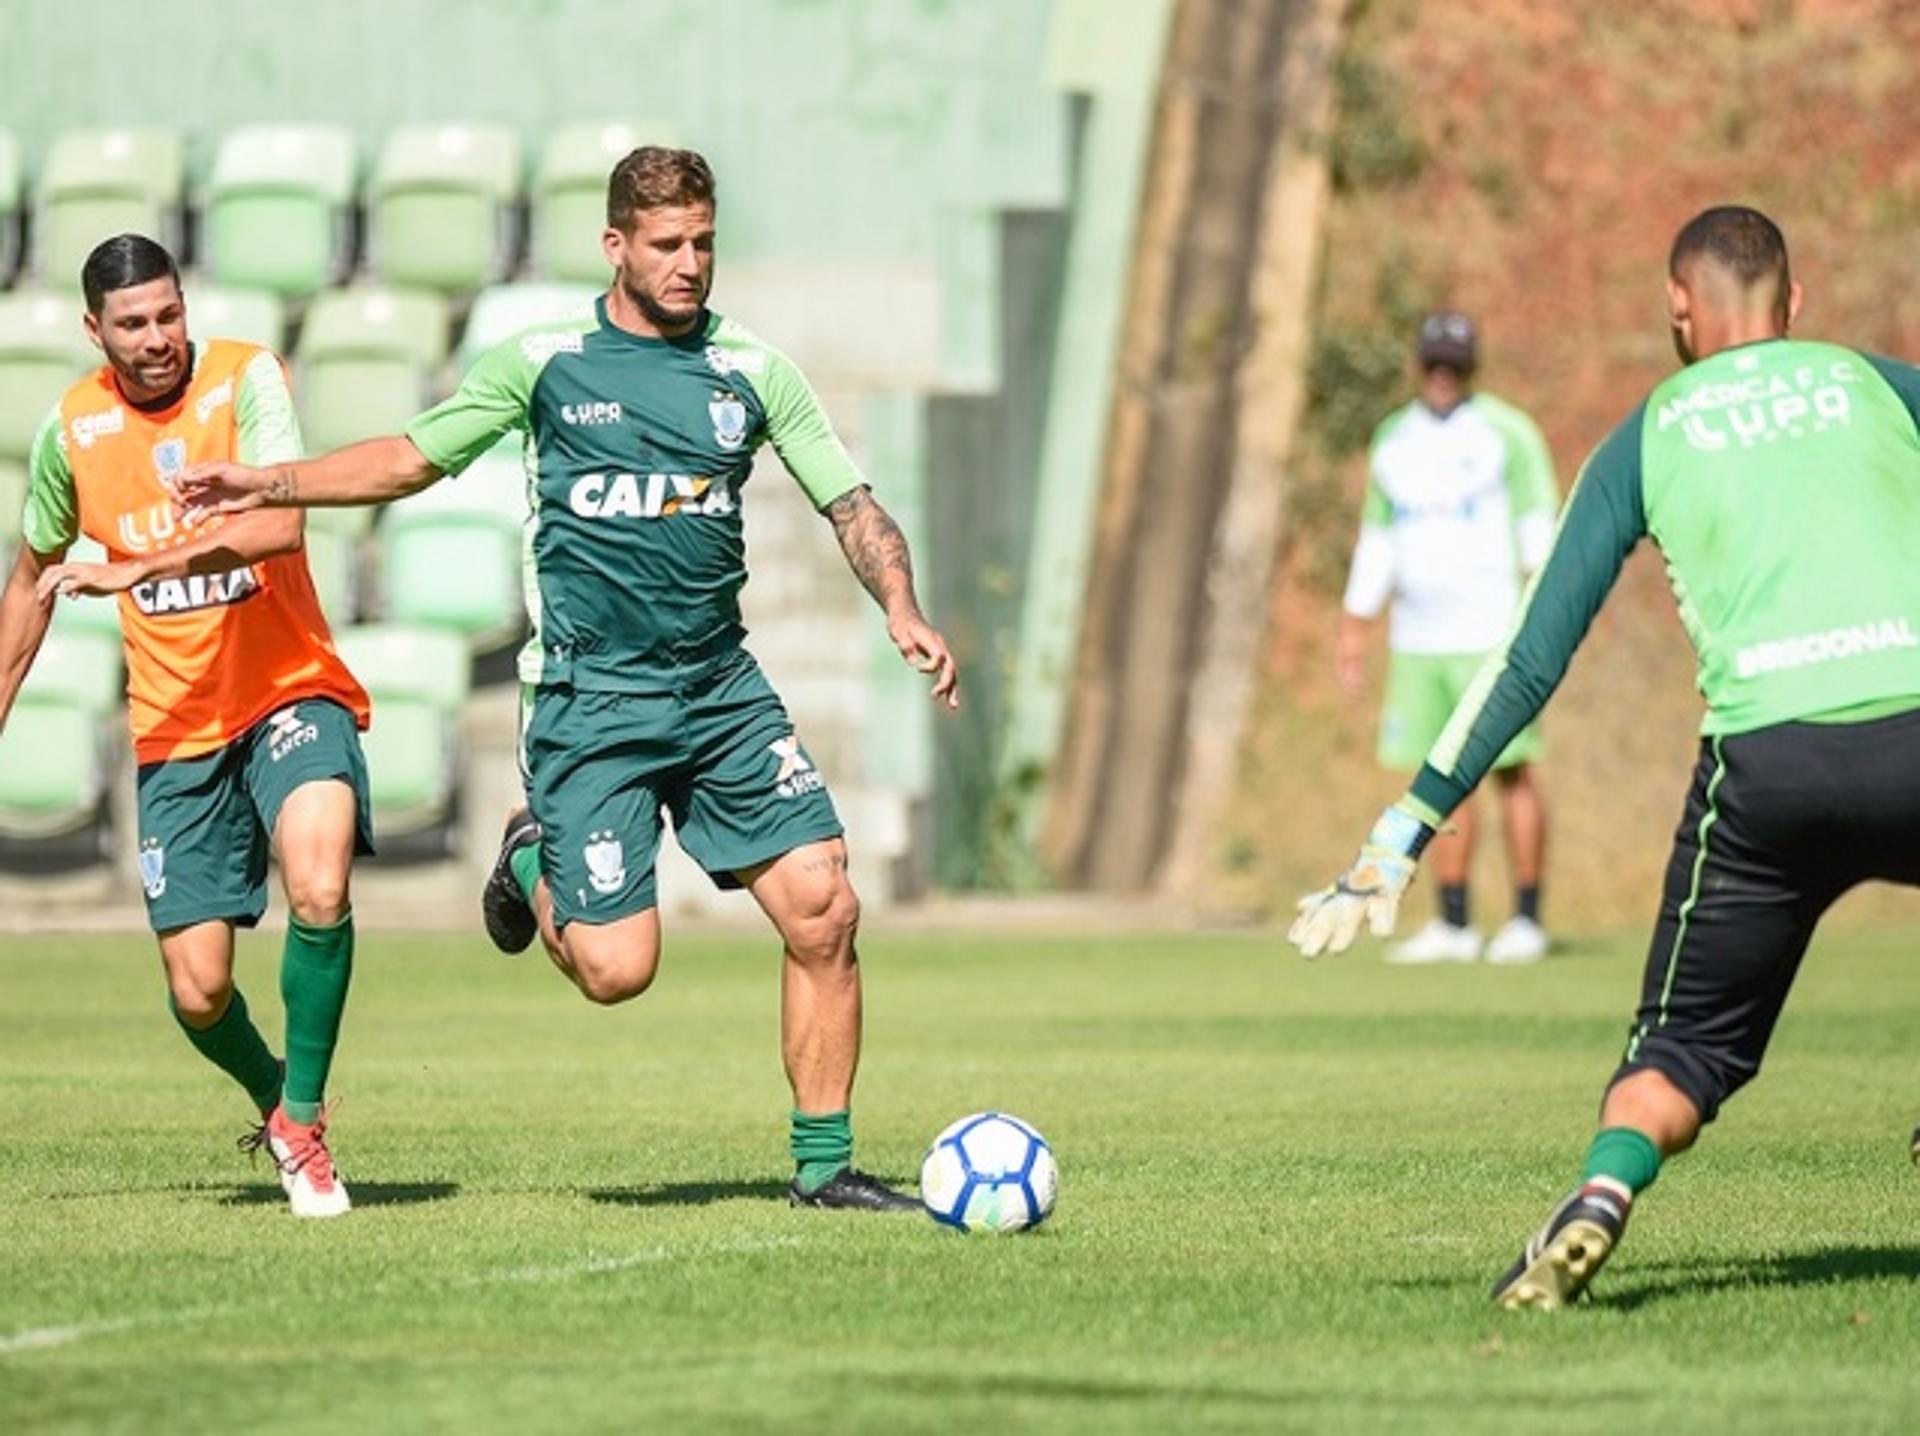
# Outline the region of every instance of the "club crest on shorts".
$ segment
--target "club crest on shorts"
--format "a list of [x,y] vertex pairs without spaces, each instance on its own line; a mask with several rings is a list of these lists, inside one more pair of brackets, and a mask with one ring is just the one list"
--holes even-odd
[[588,870],[589,882],[595,892],[608,896],[619,891],[626,881],[623,844],[610,830],[591,833],[582,851]]
[[797,735],[791,733],[768,744],[768,749],[779,761],[780,765],[775,781],[775,792],[782,797],[796,797],[820,789],[823,785],[823,779],[802,749]]
[[150,837],[144,840],[138,851],[138,865],[145,895],[150,900],[156,900],[165,894],[167,884],[164,851],[158,839]]
[[185,470],[187,457],[187,446],[184,438],[170,437],[155,445],[152,452],[156,473],[163,481],[172,480]]
[[746,407],[739,397],[726,391],[717,391],[708,406],[713,425],[715,441],[725,451],[735,451],[742,447],[746,439],[748,420]]

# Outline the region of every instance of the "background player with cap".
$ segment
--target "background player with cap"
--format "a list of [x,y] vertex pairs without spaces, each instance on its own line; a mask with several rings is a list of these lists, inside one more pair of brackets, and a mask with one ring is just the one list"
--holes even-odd
[[[1382,767],[1407,775],[1417,770],[1487,653],[1498,647],[1511,626],[1525,577],[1539,567],[1549,547],[1558,497],[1551,456],[1537,426],[1522,410],[1471,385],[1478,358],[1476,327],[1466,314],[1443,310],[1424,319],[1417,339],[1418,395],[1379,424],[1372,441],[1366,496],[1336,643],[1336,673],[1343,690],[1357,698],[1365,688],[1370,624],[1391,601],[1389,668],[1377,749]],[[1484,946],[1485,957],[1495,962],[1530,962],[1544,955],[1549,941],[1538,917],[1547,818],[1533,763],[1541,747],[1537,728],[1529,725],[1515,737],[1495,763],[1515,899],[1515,913]],[[1403,962],[1470,961],[1483,955],[1483,940],[1470,921],[1469,884],[1474,838],[1473,807],[1465,803],[1429,850],[1440,892],[1440,914],[1389,955]]]

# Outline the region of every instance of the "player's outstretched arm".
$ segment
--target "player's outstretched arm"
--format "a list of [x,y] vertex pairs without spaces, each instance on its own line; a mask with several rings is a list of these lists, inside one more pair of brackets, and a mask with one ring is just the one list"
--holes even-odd
[[58,563],[44,568],[35,586],[36,597],[43,603],[55,596],[113,595],[144,583],[196,574],[225,573],[302,548],[305,516],[298,510],[272,510],[240,514],[214,526],[211,531],[183,545],[151,554],[108,563]]
[[924,617],[915,594],[911,556],[904,534],[864,484],[830,502],[823,511],[832,524],[850,567],[884,612],[889,636],[905,660],[921,672],[934,675],[931,697],[955,710],[960,704],[957,664],[944,638]]
[[398,499],[427,487],[442,475],[409,437],[393,436],[363,441],[313,459],[255,467],[225,460],[193,466],[172,483],[177,504],[189,524],[214,514],[236,514],[255,509],[375,505]]
[[64,554],[42,555],[23,542],[0,598],[0,730],[4,729],[9,713],[45,636],[51,616],[51,604],[40,597],[36,589],[44,572]]

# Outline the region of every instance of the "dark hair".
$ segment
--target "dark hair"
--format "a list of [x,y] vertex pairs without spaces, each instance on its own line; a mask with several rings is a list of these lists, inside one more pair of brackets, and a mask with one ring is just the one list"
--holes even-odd
[[81,281],[88,312],[98,317],[109,292],[141,285],[164,277],[171,278],[179,288],[179,272],[173,257],[163,246],[142,234],[124,233],[103,241],[92,250],[82,267]]
[[1685,225],[1676,236],[1669,256],[1670,273],[1677,278],[1683,265],[1696,257],[1710,257],[1748,288],[1766,279],[1776,280],[1783,301],[1791,279],[1785,238],[1776,224],[1764,214],[1749,207],[1732,205],[1708,208]]
[[630,152],[616,164],[609,177],[607,204],[607,225],[626,233],[631,231],[637,213],[652,209],[714,202],[716,191],[714,176],[705,159],[695,151],[657,146],[642,146]]

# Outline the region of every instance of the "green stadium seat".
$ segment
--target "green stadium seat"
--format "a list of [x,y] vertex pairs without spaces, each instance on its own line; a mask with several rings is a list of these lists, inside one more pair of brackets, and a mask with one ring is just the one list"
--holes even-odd
[[455,358],[458,369],[464,373],[483,352],[529,327],[563,319],[592,316],[595,298],[603,291],[588,284],[535,281],[494,286],[482,291],[473,301]]
[[235,288],[211,284],[189,283],[187,290],[190,332],[196,340],[219,338],[242,340],[279,352],[285,340],[286,328],[284,303],[272,290]]
[[308,312],[295,357],[300,371],[297,389],[305,438],[310,451],[317,454],[366,437],[396,433],[426,405],[431,372],[446,359],[448,316],[444,300],[426,292],[365,287],[323,293]]
[[675,144],[665,125],[609,123],[597,125],[568,125],[552,131],[544,145],[532,188],[532,269],[545,278],[604,286],[611,272],[600,247],[605,226],[607,179],[615,163],[642,143]]
[[363,739],[368,765],[376,835],[407,836],[445,825],[454,813],[460,765],[458,726],[460,711],[470,692],[471,664],[466,645],[456,634],[440,629],[381,624],[348,629],[335,636],[343,660],[367,690],[373,702],[373,724]]
[[21,251],[21,242],[23,177],[18,143],[10,131],[0,130],[0,287],[10,281],[17,267]]
[[444,294],[469,293],[500,277],[511,267],[514,238],[511,218],[522,187],[519,142],[511,130],[497,125],[408,125],[391,134],[377,161],[369,195],[370,255],[373,271],[384,283],[428,289]]
[[178,133],[158,129],[103,129],[71,131],[58,136],[49,151],[40,177],[35,232],[36,261],[43,283],[65,294],[79,291],[81,266],[90,251],[102,240],[126,231],[141,232],[172,248],[178,245],[183,188],[183,146]]
[[24,460],[48,412],[74,379],[102,361],[81,328],[80,307],[76,300],[40,291],[18,289],[0,295],[0,457]]
[[[50,634],[80,639],[109,641],[116,656],[120,653],[121,637],[117,598],[102,596],[62,599],[55,604]],[[65,561],[81,563],[104,563],[109,557],[105,549],[93,539],[82,535],[69,548]]]
[[442,627],[458,632],[476,653],[487,653],[519,638],[525,627],[522,557],[523,534],[529,513],[521,438],[516,434],[482,456],[459,476],[441,481],[387,510],[379,531],[380,571],[386,617],[394,621]]
[[[44,641],[0,739],[0,839],[41,839],[77,831],[100,819],[109,766],[107,719],[116,709],[123,693],[121,648],[116,634],[56,623]],[[111,600],[62,602],[61,609]]]
[[[315,521],[324,513],[367,514],[368,510],[308,510],[304,541],[307,563],[322,608],[330,627],[337,629],[349,623],[356,613],[358,535],[344,526]],[[364,529],[366,519],[358,520]]]
[[0,739],[0,839],[45,839],[80,830],[99,819],[108,766],[99,725],[68,703],[42,701],[23,688]]
[[353,138],[345,128],[328,124],[249,125],[229,133],[219,145],[208,186],[202,225],[206,262],[214,278],[223,284],[267,290],[287,300],[305,299],[343,276],[357,163]]

